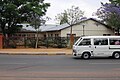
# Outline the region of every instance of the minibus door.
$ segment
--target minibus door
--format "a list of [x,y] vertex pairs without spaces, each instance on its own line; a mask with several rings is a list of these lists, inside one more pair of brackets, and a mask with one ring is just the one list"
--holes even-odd
[[93,48],[94,57],[95,56],[108,56],[109,52],[109,47],[106,45],[102,46],[104,45],[98,46],[100,45],[95,45]]
[[93,52],[94,56],[108,56],[109,52],[108,39],[106,38],[104,39],[94,39]]
[[81,40],[80,44],[79,42],[77,49],[78,48],[79,53],[87,51],[91,51],[91,39],[90,38],[86,38],[82,40]]

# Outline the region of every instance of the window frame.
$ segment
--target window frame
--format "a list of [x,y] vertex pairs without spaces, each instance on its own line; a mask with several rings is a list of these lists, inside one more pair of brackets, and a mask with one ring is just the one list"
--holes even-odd
[[[94,38],[93,40],[93,44],[96,46],[108,45],[108,38]],[[99,42],[96,42],[97,43],[99,44],[95,44],[95,41],[95,40]],[[105,41],[107,41],[106,43],[105,45]],[[103,43],[103,41],[104,41],[104,42]]]
[[[91,38],[87,38],[83,38],[78,45],[79,46],[87,46],[91,45]],[[87,44],[80,44],[86,39],[86,40],[89,39],[89,44],[85,43]]]
[[[109,45],[120,45],[120,38],[109,38]],[[117,41],[119,41],[119,44],[116,44]],[[114,41],[111,41],[112,40]]]

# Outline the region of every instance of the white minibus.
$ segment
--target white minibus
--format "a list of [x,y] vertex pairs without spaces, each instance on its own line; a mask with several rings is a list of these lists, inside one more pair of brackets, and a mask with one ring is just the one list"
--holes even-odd
[[88,59],[92,57],[107,57],[111,56],[117,59],[119,59],[120,57],[120,36],[83,36],[85,37],[80,37],[75,43],[73,46],[73,56],[76,57],[81,57],[85,59]]

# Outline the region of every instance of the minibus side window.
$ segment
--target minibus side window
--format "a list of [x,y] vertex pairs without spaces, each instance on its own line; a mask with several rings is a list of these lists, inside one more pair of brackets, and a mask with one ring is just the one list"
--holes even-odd
[[102,39],[98,38],[96,39],[94,39],[94,45],[108,45],[108,39],[106,38]]
[[79,44],[79,46],[82,46],[91,45],[91,39],[83,39]]
[[115,38],[117,39],[109,39],[110,41],[110,45],[120,45],[120,39]]

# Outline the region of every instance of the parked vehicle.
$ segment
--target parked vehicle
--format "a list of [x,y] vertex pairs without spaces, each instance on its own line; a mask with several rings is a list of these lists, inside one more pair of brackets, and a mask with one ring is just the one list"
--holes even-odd
[[120,57],[120,36],[83,36],[85,37],[80,37],[75,43],[73,46],[73,56],[76,57],[81,57],[85,59],[88,59],[92,57],[106,57],[111,56],[117,59],[119,59]]

